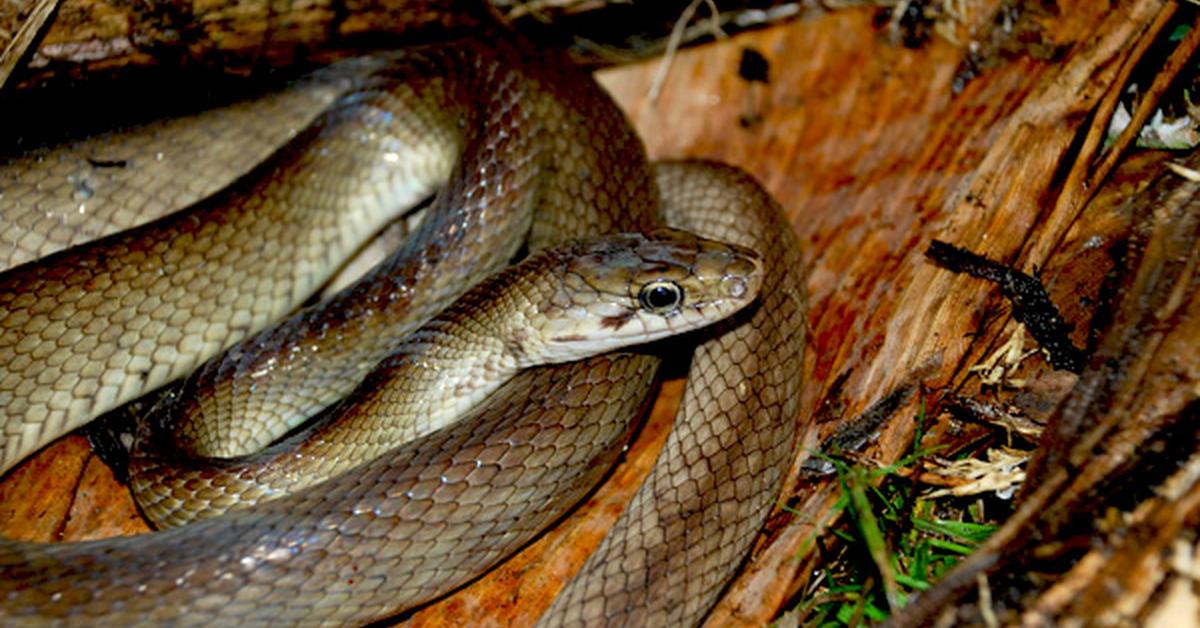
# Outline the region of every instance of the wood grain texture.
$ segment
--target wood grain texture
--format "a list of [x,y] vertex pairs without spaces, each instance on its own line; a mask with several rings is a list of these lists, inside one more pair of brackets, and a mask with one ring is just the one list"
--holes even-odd
[[[478,23],[465,9],[475,3],[458,0],[312,0],[279,3],[266,0],[167,0],[152,2],[126,2],[119,0],[63,0],[58,8],[56,18],[45,28],[35,50],[17,76],[25,86],[91,76],[112,70],[163,69],[174,72],[202,69],[220,73],[243,74],[341,58],[385,42],[413,41]],[[23,1],[0,4],[0,27],[14,32],[27,20],[35,2]]]
[[[995,348],[1012,329],[1006,305],[991,285],[936,268],[921,256],[932,237],[942,238],[1027,269],[1042,266],[1056,302],[1077,303],[1077,265],[1106,252],[1085,244],[1097,237],[1109,244],[1124,225],[1071,219],[1044,221],[1059,164],[1089,161],[1070,152],[1098,98],[1114,88],[1118,69],[1161,5],[1121,2],[1121,10],[1106,14],[1060,7],[1062,17],[1039,24],[1054,45],[1069,53],[1055,63],[1019,55],[976,77],[959,95],[952,90],[963,52],[942,40],[916,51],[893,46],[874,25],[870,11],[844,11],[679,53],[657,103],[647,99],[658,67],[654,62],[603,72],[600,78],[630,114],[654,157],[704,157],[736,163],[758,177],[785,207],[808,255],[811,343],[803,376],[808,383],[800,417],[819,415],[822,405],[836,405],[840,410],[804,438],[809,452],[833,431],[893,391],[915,385],[952,390],[970,377],[967,368]],[[806,568],[794,559],[822,522],[826,522],[837,489],[821,482],[797,485],[790,504],[804,516],[781,515],[772,525],[773,533],[710,619],[710,625],[764,624],[794,591]],[[482,582],[415,616],[422,625],[454,624],[461,608],[501,608],[519,623],[535,618],[544,595],[510,595],[547,575],[528,571],[524,579],[489,588]],[[887,465],[908,447],[920,395],[915,395],[883,426],[867,455]],[[750,84],[737,75],[743,48],[760,51],[770,63],[770,85]],[[560,557],[520,555],[520,564],[543,563],[559,573],[583,549],[578,541]],[[1056,243],[1049,262],[1023,259],[1022,251],[1049,239]],[[610,514],[582,511],[561,527],[599,526]],[[1081,345],[1092,311],[1068,306]],[[1093,290],[1103,276],[1102,265],[1086,282]],[[748,126],[742,120],[758,116],[762,121]],[[546,551],[541,543],[526,554]],[[1097,205],[1098,216],[1112,207]]]
[[92,453],[87,440],[81,436],[71,435],[52,444],[5,476],[0,485],[0,536],[37,541],[70,541],[142,533],[150,529],[139,513],[126,488],[116,481],[110,469]]
[[[984,603],[973,593],[980,579],[991,580],[991,587],[1019,597],[1002,607],[1001,621],[1043,625],[1086,623],[1171,624],[1195,615],[1196,596],[1189,583],[1196,528],[1200,523],[1200,475],[1196,475],[1200,436],[1196,421],[1200,403],[1200,272],[1200,183],[1162,168],[1149,186],[1128,196],[1120,210],[1131,226],[1118,250],[1120,265],[1106,289],[1093,354],[1086,369],[1055,410],[1029,469],[1029,478],[1018,500],[1019,508],[989,540],[920,599],[893,619],[894,626],[921,626],[934,622],[972,620]],[[1193,172],[1200,162],[1194,151],[1183,164]]]

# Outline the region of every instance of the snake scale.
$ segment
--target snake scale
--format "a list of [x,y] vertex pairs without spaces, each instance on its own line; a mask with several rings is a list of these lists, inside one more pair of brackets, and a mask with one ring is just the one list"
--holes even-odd
[[[112,267],[133,285],[113,298],[87,300],[110,284],[48,279],[41,273],[20,276],[23,266],[0,276],[4,347],[70,328],[63,295],[84,309],[120,305],[150,338],[170,335],[165,351],[114,335],[117,371],[140,359],[134,384],[100,375],[83,387],[98,361],[49,358],[54,376],[13,377],[12,355],[0,384],[10,416],[4,422],[6,467],[80,421],[179,376],[222,348],[245,346],[259,329],[310,296],[367,237],[426,193],[440,189],[418,232],[439,230],[464,239],[410,250],[408,260],[483,247],[476,260],[451,272],[485,276],[512,253],[476,234],[530,231],[530,250],[591,233],[649,230],[661,222],[756,250],[763,256],[763,276],[758,304],[706,336],[693,361],[681,412],[653,472],[599,548],[542,619],[543,624],[693,624],[701,620],[729,581],[775,501],[794,450],[804,312],[797,243],[778,206],[749,176],[729,167],[697,161],[647,165],[640,144],[617,109],[590,79],[552,52],[534,51],[498,30],[488,36],[422,53],[377,56],[290,93],[326,113],[288,118],[295,128],[314,120],[259,166],[252,167],[229,187],[187,192],[207,217],[134,225],[152,215],[123,209],[83,230],[17,220],[4,224],[10,264],[50,253],[44,268],[97,269],[74,244],[100,235],[101,263],[125,251],[146,262]],[[19,621],[99,619],[108,622],[363,623],[426,602],[469,580],[525,544],[579,501],[615,461],[652,386],[657,360],[645,354],[617,354],[522,372],[456,423],[413,440],[317,486],[202,521],[140,537],[51,546],[0,540],[0,615]],[[197,255],[219,270],[199,289],[193,273],[176,293],[210,295],[191,304],[210,320],[205,326],[166,331],[175,311],[155,318],[172,286],[159,249],[128,245],[165,224],[184,231],[190,247],[172,269]],[[260,265],[264,244],[218,247],[244,256],[213,262],[209,236],[224,229],[233,240],[276,230],[269,258],[306,250],[328,263],[288,263],[260,283],[271,298],[244,297],[243,268]],[[309,209],[267,219],[252,211],[290,193],[302,203],[362,214],[356,221]],[[389,295],[443,281],[442,271],[415,272],[379,293]],[[180,195],[148,189],[129,196],[168,212]],[[533,215],[490,229],[503,204],[526,205]],[[237,453],[262,443],[225,424]],[[39,280],[52,285],[43,296],[56,305],[40,312],[28,309],[44,299],[28,289]],[[180,438],[203,455],[205,423]],[[307,416],[334,402],[320,395],[297,404]],[[357,225],[352,236],[318,236],[332,223]],[[14,406],[33,416],[33,424],[12,429]],[[351,390],[370,369],[339,368],[353,373],[340,390]],[[239,356],[222,374],[235,374],[255,363]],[[438,158],[408,160],[411,145]],[[465,289],[459,288],[436,299],[447,303]],[[414,175],[411,164],[437,164]],[[58,397],[62,391],[85,391],[77,398]]]

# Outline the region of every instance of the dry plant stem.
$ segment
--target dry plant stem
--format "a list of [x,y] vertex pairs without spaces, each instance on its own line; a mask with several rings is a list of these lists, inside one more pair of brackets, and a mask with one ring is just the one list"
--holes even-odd
[[[609,3],[608,0],[532,0],[528,2],[515,2],[504,14],[505,19],[512,20],[528,15],[541,19],[540,15],[548,9],[552,9],[569,14],[581,13],[600,8]],[[502,4],[501,2],[492,2],[493,6],[500,8]]]
[[59,4],[59,0],[37,0],[30,13],[6,48],[0,55],[0,90],[2,90],[8,79],[31,45],[36,41],[49,17],[54,14]]
[[[1157,108],[1164,93],[1200,46],[1200,16],[1198,16],[1185,36],[1167,61],[1157,72],[1150,86],[1146,90],[1128,125],[1088,178],[1085,189],[1094,190],[1110,172],[1125,149],[1134,142],[1143,126]],[[1144,42],[1150,42],[1149,38]]]
[[977,574],[977,586],[979,591],[981,615],[987,628],[998,628],[1000,624],[992,608],[992,599],[990,587],[986,577],[982,574]]
[[711,28],[713,33],[718,36],[723,35],[719,25],[719,12],[713,0],[693,0],[684,10],[676,22],[669,37],[664,57],[659,63],[648,97],[651,103],[657,102],[676,52],[681,44],[687,26],[691,21],[702,2],[707,3],[711,14]]
[[1155,20],[1151,23],[1121,64],[1120,71],[1092,116],[1092,123],[1074,163],[1047,219],[1044,228],[1045,232],[1056,235],[1036,239],[1029,253],[1026,265],[1031,268],[1041,268],[1066,235],[1069,228],[1115,165],[1118,159],[1132,142],[1156,106],[1162,93],[1200,43],[1200,23],[1195,24],[1157,76],[1151,87],[1145,94],[1126,129],[1107,151],[1098,153],[1109,127],[1109,122],[1131,74],[1146,52],[1174,17],[1178,5],[1170,3],[1165,5]]
[[903,17],[908,10],[913,0],[897,0],[891,12],[892,14],[888,26],[889,30],[893,33],[898,33],[901,21]]
[[[1087,180],[1086,190],[1094,190],[1112,170],[1124,150],[1133,143],[1142,127],[1158,107],[1158,103],[1162,98],[1164,93],[1182,70],[1200,45],[1200,16],[1197,16],[1188,31],[1164,65],[1158,69],[1153,81],[1142,95],[1141,100],[1128,125],[1103,157],[1098,166]],[[1152,42],[1149,37],[1145,42]]]

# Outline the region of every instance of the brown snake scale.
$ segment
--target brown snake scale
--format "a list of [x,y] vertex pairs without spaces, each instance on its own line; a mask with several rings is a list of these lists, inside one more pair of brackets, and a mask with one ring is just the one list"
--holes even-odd
[[[556,53],[531,50],[502,31],[489,31],[475,40],[337,65],[271,101],[283,122],[248,137],[250,145],[292,138],[276,153],[249,147],[243,153],[265,159],[258,167],[215,158],[227,187],[207,183],[172,193],[153,174],[155,141],[106,137],[137,158],[124,180],[66,158],[13,157],[0,177],[18,191],[2,196],[0,251],[14,268],[0,275],[0,398],[5,468],[60,434],[211,359],[138,432],[197,457],[195,479],[138,500],[187,508],[198,500],[231,501],[239,490],[206,455],[252,452],[349,393],[413,329],[513,255],[527,230],[534,252],[565,238],[620,231],[644,231],[662,223],[758,251],[764,262],[759,302],[700,336],[680,414],[651,474],[605,540],[540,621],[547,625],[678,625],[699,623],[731,579],[773,506],[794,453],[804,312],[798,245],[778,206],[750,177],[728,166],[693,161],[646,166],[643,149],[619,111],[595,84]],[[658,359],[627,352],[523,371],[455,423],[416,438],[323,483],[188,525],[137,537],[55,545],[0,540],[0,618],[15,623],[355,624],[392,616],[462,585],[523,546],[567,512],[600,481],[617,458],[651,392]],[[411,241],[357,285],[289,318],[282,327],[260,328],[294,310],[391,219],[436,188],[438,193]],[[199,114],[189,122],[214,127],[264,126],[249,105],[237,104],[216,118]],[[76,224],[69,218],[82,182],[90,208]],[[28,181],[69,176],[70,186],[56,193]],[[149,485],[155,461],[139,470],[135,450],[134,485]],[[28,187],[52,197],[31,212]],[[424,302],[408,297],[453,284]],[[154,430],[178,428],[169,438]]]

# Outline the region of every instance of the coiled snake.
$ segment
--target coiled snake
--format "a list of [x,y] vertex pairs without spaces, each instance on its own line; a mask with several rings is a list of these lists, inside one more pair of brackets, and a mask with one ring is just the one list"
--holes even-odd
[[[545,615],[542,623],[695,623],[703,617],[744,556],[772,506],[793,453],[803,312],[797,244],[777,205],[749,177],[728,167],[696,162],[647,165],[639,142],[603,91],[563,59],[493,32],[477,40],[357,61],[327,72],[333,104],[264,163],[179,213],[0,274],[0,383],[5,467],[82,421],[186,373],[224,347],[234,346],[190,376],[170,402],[171,419],[152,419],[142,435],[155,442],[164,423],[179,430],[170,447],[200,455],[241,455],[272,440],[353,390],[404,335],[512,256],[526,230],[534,252],[565,238],[620,231],[649,231],[662,222],[759,251],[762,256],[761,296],[753,307],[708,335],[694,357],[682,409],[654,470],[605,541]],[[360,623],[394,614],[455,588],[522,546],[585,495],[613,463],[651,386],[657,359],[641,354],[605,354],[576,363],[525,370],[453,425],[418,437],[317,486],[175,529],[137,537],[55,546],[0,540],[0,615],[26,621],[102,619],[106,622]],[[362,282],[329,300],[341,309],[303,309],[278,327],[254,333],[304,300],[389,219],[436,187],[440,191],[413,239]],[[225,462],[200,460],[193,475],[148,501],[147,512],[188,510],[203,497],[223,510],[236,492]],[[5,225],[12,264],[77,242],[17,218]],[[134,453],[144,478],[157,473],[158,458]],[[133,227],[117,212],[93,231]],[[347,337],[371,337],[364,348],[344,351]],[[430,306],[410,297],[431,290]],[[267,266],[261,259],[295,259]]]

